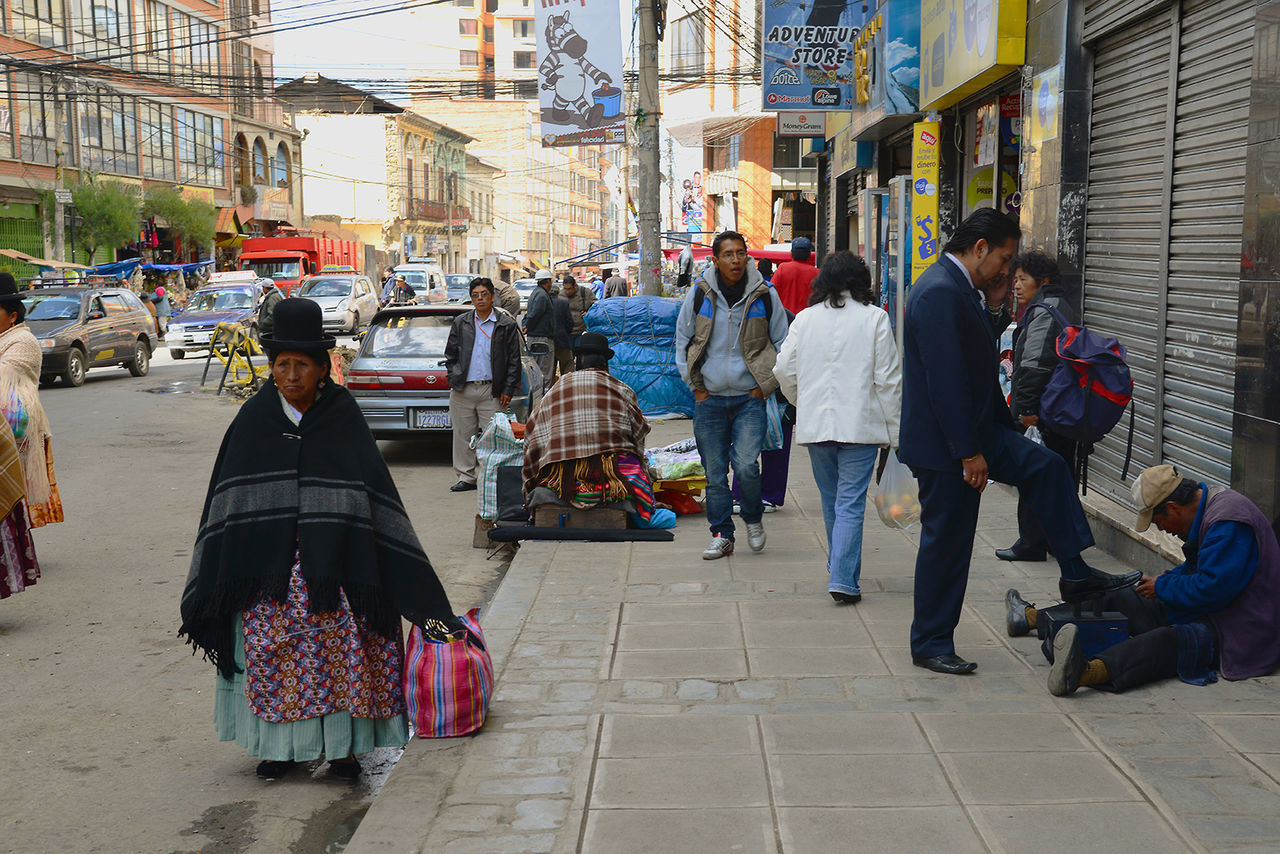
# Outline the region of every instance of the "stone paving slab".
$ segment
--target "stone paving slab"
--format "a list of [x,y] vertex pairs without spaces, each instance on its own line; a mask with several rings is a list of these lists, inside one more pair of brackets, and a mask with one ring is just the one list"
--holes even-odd
[[[764,518],[771,542],[763,553],[702,562],[706,533],[698,517],[684,518],[673,544],[524,544],[483,620],[499,676],[489,721],[478,735],[448,742],[413,741],[348,848],[349,852],[549,852],[748,852],[1073,852],[1280,851],[1280,731],[1275,677],[1199,688],[1172,681],[1119,696],[1090,691],[1059,700],[1045,691],[1046,666],[1035,638],[1007,638],[1003,626],[1003,590],[1016,585],[1031,601],[1054,602],[1055,564],[996,562],[990,551],[1012,541],[1013,498],[997,488],[985,494],[967,599],[957,637],[959,651],[980,663],[975,676],[945,677],[913,667],[907,645],[917,531],[890,531],[869,513],[864,554],[864,602],[838,607],[825,595],[825,556],[811,473],[795,463],[786,508]],[[1089,553],[1091,563],[1114,571],[1122,566],[1107,555]]]

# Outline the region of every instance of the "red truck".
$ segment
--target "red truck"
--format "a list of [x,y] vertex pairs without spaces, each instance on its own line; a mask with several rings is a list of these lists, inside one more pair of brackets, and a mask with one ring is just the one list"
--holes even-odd
[[355,241],[309,236],[281,236],[265,238],[247,238],[243,240],[238,269],[255,271],[259,276],[273,279],[286,296],[291,296],[305,279],[319,272],[326,266],[348,266],[358,272],[363,270],[363,245]]

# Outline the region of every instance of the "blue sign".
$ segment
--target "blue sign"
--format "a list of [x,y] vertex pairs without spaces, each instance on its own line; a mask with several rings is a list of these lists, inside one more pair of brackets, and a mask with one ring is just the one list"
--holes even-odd
[[855,84],[851,123],[856,136],[879,138],[898,129],[919,112],[921,13],[919,0],[882,0],[870,15],[854,44]]
[[763,109],[778,111],[846,111],[854,104],[854,43],[866,18],[861,0],[771,0],[764,6],[763,25]]

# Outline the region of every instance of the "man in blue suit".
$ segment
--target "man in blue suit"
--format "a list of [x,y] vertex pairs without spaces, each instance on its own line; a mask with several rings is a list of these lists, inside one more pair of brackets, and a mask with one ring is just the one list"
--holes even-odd
[[1141,574],[1111,575],[1092,569],[1079,555],[1095,543],[1078,498],[1070,470],[1061,457],[1017,432],[998,383],[998,355],[994,331],[993,308],[1002,306],[1009,289],[1008,266],[1022,233],[1016,223],[992,209],[980,209],[960,224],[938,260],[921,275],[913,287],[905,309],[903,406],[899,458],[913,470],[919,482],[923,525],[916,567],[911,645],[914,664],[940,673],[972,673],[977,665],[956,655],[953,634],[961,613],[982,492],[991,478],[1015,486],[1043,526],[1048,544],[1060,566],[1062,599],[1077,602],[1136,582]]

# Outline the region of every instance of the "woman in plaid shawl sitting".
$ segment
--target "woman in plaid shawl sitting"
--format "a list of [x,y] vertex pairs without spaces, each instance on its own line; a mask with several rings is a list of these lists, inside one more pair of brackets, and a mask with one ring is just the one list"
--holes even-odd
[[577,370],[561,376],[532,412],[526,428],[523,473],[526,502],[529,507],[557,500],[581,509],[630,500],[641,523],[648,523],[655,507],[652,486],[644,464],[644,441],[650,426],[641,411],[634,390],[608,373],[608,363],[613,353],[604,334],[589,332],[582,334],[574,351]]

